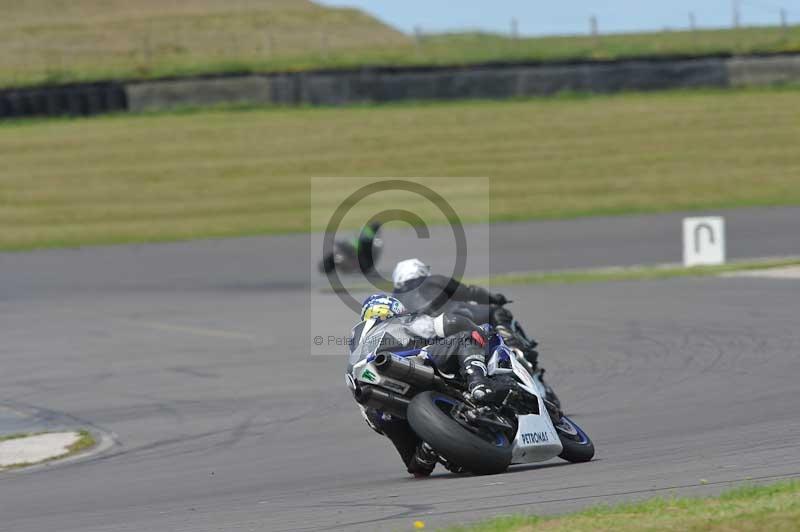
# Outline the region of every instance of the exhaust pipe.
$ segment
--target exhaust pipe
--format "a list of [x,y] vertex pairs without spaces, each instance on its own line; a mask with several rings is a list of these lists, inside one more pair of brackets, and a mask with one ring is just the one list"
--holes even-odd
[[406,418],[406,413],[410,400],[396,394],[379,389],[373,386],[361,386],[354,391],[355,400],[363,406],[376,409],[402,418]]
[[430,366],[427,366],[415,360],[402,358],[388,353],[381,353],[376,356],[374,362],[375,366],[382,375],[405,382],[413,386],[427,390],[428,389],[440,388],[444,386],[444,382],[435,372]]

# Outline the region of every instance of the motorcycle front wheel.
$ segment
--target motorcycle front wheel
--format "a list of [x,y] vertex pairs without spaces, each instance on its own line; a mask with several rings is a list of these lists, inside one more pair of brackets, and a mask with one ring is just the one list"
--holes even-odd
[[593,443],[589,437],[576,423],[566,416],[562,416],[558,422],[553,423],[562,444],[563,449],[559,457],[567,461],[575,463],[588,462],[594,457],[595,451]]
[[446,394],[428,391],[416,395],[408,407],[407,418],[411,427],[418,436],[449,462],[457,465],[472,473],[482,475],[502,473],[510,466],[512,458],[512,442],[503,431],[470,427],[454,418],[464,403]]

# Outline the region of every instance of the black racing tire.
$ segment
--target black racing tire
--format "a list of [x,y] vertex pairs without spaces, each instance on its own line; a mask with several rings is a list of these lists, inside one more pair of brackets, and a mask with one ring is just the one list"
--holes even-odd
[[576,423],[566,416],[562,416],[561,420],[557,423],[553,423],[562,444],[563,450],[558,456],[564,460],[574,463],[588,462],[594,457],[595,451],[594,445],[589,437]]
[[320,262],[318,267],[320,272],[326,274],[333,272],[336,267],[333,254],[329,254],[323,258]]
[[512,461],[512,443],[506,434],[497,432],[494,442],[485,439],[467,429],[445,412],[462,401],[438,392],[429,391],[418,394],[411,402],[407,411],[408,422],[417,435],[450,463],[455,464],[474,474],[483,475],[497,474],[506,471]]

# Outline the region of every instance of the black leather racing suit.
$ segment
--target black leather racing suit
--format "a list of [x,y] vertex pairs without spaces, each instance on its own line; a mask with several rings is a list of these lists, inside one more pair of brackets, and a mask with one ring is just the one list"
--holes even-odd
[[485,311],[491,312],[492,293],[482,287],[463,284],[455,279],[440,275],[431,275],[407,281],[403,286],[394,289],[393,295],[402,302],[408,311],[434,315],[439,313],[452,303],[474,303],[478,305],[486,305]]
[[482,287],[464,284],[455,279],[440,275],[431,275],[409,281],[400,287],[394,287],[393,296],[402,302],[408,311],[434,315],[444,312],[463,315],[478,324],[488,323],[497,329],[509,345],[520,348],[529,362],[536,368],[538,360],[538,353],[535,349],[537,342],[528,338],[525,346],[511,335],[513,315],[509,310],[502,306],[505,298],[494,294]]

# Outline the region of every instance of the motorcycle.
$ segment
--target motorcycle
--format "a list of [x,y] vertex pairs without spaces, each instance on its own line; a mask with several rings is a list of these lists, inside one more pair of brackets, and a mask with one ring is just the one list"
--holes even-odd
[[[380,258],[383,248],[383,241],[377,233],[379,226],[375,226],[374,233],[366,233],[363,229],[361,235],[356,239],[352,241],[341,240],[334,242],[333,249],[318,262],[318,270],[323,274],[328,274],[334,271],[344,274],[362,273],[366,274],[372,271]],[[369,246],[370,254],[366,264],[360,264],[359,251],[360,246]]]
[[437,453],[441,461],[448,469],[482,475],[503,473],[510,465],[545,461],[557,456],[569,462],[587,462],[594,457],[594,445],[588,435],[556,405],[544,399],[546,391],[526,367],[520,353],[508,347],[500,335],[492,334],[486,350],[490,354],[487,365],[489,377],[507,392],[504,399],[496,404],[477,404],[471,398],[462,378],[442,373],[425,358],[423,349],[400,353],[373,353],[358,361],[351,361],[351,370],[346,376],[347,383],[358,403],[408,421],[412,430]]

